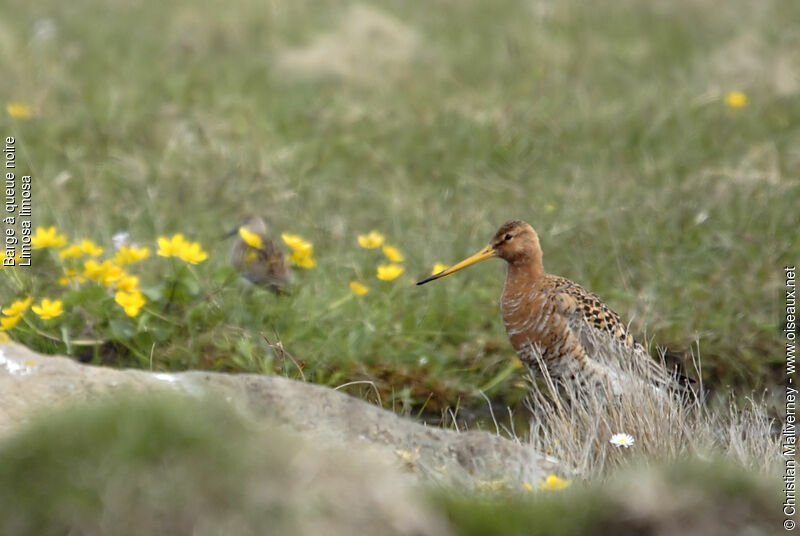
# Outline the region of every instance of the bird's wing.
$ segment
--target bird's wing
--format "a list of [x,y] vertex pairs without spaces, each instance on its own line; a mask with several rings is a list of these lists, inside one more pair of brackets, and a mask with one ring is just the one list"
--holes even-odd
[[617,313],[610,309],[599,297],[580,286],[564,278],[556,278],[553,282],[552,292],[558,312],[564,316],[571,330],[581,337],[581,343],[593,343],[590,339],[598,337],[615,341],[624,347],[632,347],[635,342]]
[[280,246],[270,239],[263,240],[263,247],[260,253],[265,262],[272,277],[279,283],[284,284],[288,282],[289,274],[289,266],[285,254]]
[[269,239],[262,238],[262,248],[256,249],[259,259],[268,265],[283,259],[283,252]]
[[653,359],[639,343],[635,342],[627,327],[622,321],[617,313],[610,309],[599,297],[567,279],[559,278],[555,283],[553,290],[557,310],[565,317],[568,327],[578,339],[590,360],[611,365],[622,357],[633,359],[637,362],[622,367],[631,369],[657,385],[672,385],[673,381],[669,379],[669,373],[660,363]]

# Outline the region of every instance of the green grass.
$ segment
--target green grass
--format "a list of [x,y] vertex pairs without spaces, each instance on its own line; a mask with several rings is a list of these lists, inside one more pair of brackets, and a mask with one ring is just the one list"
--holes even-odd
[[[11,0],[0,26],[0,101],[27,101],[36,113],[29,122],[0,117],[0,134],[17,137],[18,169],[33,172],[36,224],[56,224],[72,238],[89,237],[109,247],[112,233],[128,229],[136,241],[153,246],[156,236],[182,232],[206,246],[212,258],[196,268],[198,287],[173,314],[177,324],[160,333],[154,316],[146,324],[154,334],[121,347],[104,347],[89,355],[99,362],[143,366],[172,371],[193,367],[288,374],[331,385],[365,379],[377,382],[384,405],[415,412],[452,406],[483,407],[475,389],[493,384],[489,397],[514,406],[526,392],[519,373],[506,374],[512,354],[496,309],[503,276],[499,260],[418,289],[412,284],[437,262],[452,263],[484,245],[496,227],[512,217],[528,220],[540,233],[547,271],[571,278],[595,292],[657,343],[683,353],[699,339],[706,379],[710,384],[760,388],[778,379],[782,357],[781,308],[783,267],[800,259],[796,235],[800,130],[799,40],[791,25],[800,12],[792,2],[664,2],[479,2],[438,3],[385,1],[367,4],[392,20],[387,45],[361,46],[340,77],[327,72],[350,54],[346,44],[370,13],[345,9],[344,4],[180,1],[142,6],[134,2],[26,2]],[[296,289],[287,298],[242,288],[227,264],[230,245],[218,238],[246,212],[262,214],[276,231],[296,232],[314,242],[319,266],[296,274]],[[375,227],[406,254],[406,274],[391,284],[374,279],[376,256],[357,248],[356,236]],[[285,51],[311,46],[325,33],[333,33],[323,60],[297,74]],[[20,287],[0,273],[0,302],[53,287],[32,271]],[[27,331],[11,335],[41,350],[65,352],[65,347]],[[161,259],[150,259],[141,278],[158,282],[171,268]],[[724,105],[723,94],[730,89],[748,93],[750,105],[733,111]],[[77,327],[67,333],[72,338],[106,337],[110,326]],[[33,38],[36,20],[51,19],[57,32],[50,41]],[[366,281],[373,290],[364,297],[345,299],[350,279]]]

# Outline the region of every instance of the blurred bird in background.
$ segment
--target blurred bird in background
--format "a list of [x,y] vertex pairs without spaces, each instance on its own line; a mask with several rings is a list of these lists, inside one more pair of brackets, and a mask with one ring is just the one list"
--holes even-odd
[[227,236],[236,236],[231,255],[231,262],[242,278],[254,284],[265,287],[277,294],[283,292],[290,281],[290,268],[284,253],[279,244],[269,238],[267,226],[263,219],[257,216],[249,216],[244,218],[238,227],[229,232]]

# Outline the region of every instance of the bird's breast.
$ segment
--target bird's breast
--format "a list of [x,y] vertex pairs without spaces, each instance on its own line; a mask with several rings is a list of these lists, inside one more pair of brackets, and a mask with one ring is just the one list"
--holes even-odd
[[501,302],[501,311],[506,331],[512,345],[519,354],[532,346],[547,346],[554,314],[553,307],[547,302],[546,294],[535,291],[504,293]]

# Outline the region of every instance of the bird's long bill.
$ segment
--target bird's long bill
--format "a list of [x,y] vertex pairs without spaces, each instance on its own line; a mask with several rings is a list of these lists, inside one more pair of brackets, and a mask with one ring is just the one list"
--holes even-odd
[[224,240],[229,238],[235,235],[239,232],[240,227],[238,226],[237,226],[232,229],[224,234],[220,239],[220,240]]
[[487,246],[473,255],[446,269],[442,271],[416,283],[418,286],[434,280],[444,277],[482,261],[496,256],[496,250],[490,245]]

